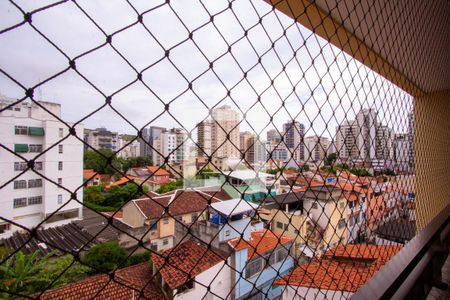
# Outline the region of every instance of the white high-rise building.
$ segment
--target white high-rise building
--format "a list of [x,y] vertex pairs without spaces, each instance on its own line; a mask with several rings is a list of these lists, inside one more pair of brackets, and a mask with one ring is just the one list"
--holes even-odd
[[301,160],[305,160],[305,153],[304,140],[303,142],[304,136],[305,128],[303,124],[302,124],[297,121],[292,120],[287,122],[288,123],[283,124],[283,130],[284,134],[283,139],[286,146],[292,154],[293,158],[298,161]]
[[118,149],[122,149],[117,153],[117,156],[126,159],[132,157],[136,157],[140,156],[140,150],[141,144],[137,139],[130,142],[130,141],[125,139],[121,137],[119,137],[119,142]]
[[396,164],[396,170],[394,171],[401,172],[406,172],[411,169],[410,168],[410,151],[409,149],[410,145],[408,137],[408,134],[397,134],[395,135],[394,146],[395,151],[394,152],[394,157]]
[[330,146],[330,141],[328,138],[324,137],[315,136],[305,137],[305,161],[321,162],[326,158],[328,149]]
[[[69,133],[69,128],[39,106],[39,104],[58,117],[61,117],[61,104],[41,101],[37,104],[28,102],[12,105],[13,101],[9,100],[0,100],[0,140],[2,145],[11,151],[0,151],[0,181],[2,185],[14,178],[14,180],[0,189],[0,215],[5,218],[28,228],[33,228],[45,219],[41,227],[60,225],[82,217],[82,205],[71,198],[71,192],[76,190],[76,197],[79,201],[83,201],[83,189],[79,188],[83,183],[83,143]],[[13,231],[21,229],[7,222],[0,220],[0,237],[9,236]],[[83,138],[83,126],[79,124],[75,128],[75,134]],[[35,172],[26,168],[33,165]],[[57,209],[62,209],[52,216]]]
[[198,139],[199,150],[198,151],[198,156],[211,156],[218,158],[232,158],[237,159],[241,158],[240,151],[240,133],[239,126],[240,116],[238,112],[234,110],[232,110],[230,106],[224,105],[213,110],[212,115],[212,120],[207,120],[202,122],[197,125]]
[[379,160],[394,160],[394,131],[387,126],[379,124],[377,128],[376,143],[376,158]]
[[359,130],[355,124],[355,121],[346,121],[336,128],[336,135],[335,139],[336,147],[336,151],[338,154],[338,159],[342,162],[348,162],[354,159],[358,158],[357,139],[358,134]]
[[163,165],[167,157],[169,163],[180,163],[184,161],[188,151],[187,148],[189,143],[185,142],[187,137],[187,133],[185,130],[178,128],[173,128],[168,130],[162,131],[159,136],[153,140],[153,163],[158,166]]
[[120,149],[119,145],[120,141],[119,140],[119,136],[117,132],[112,132],[103,127],[92,130],[93,129],[85,129],[84,134],[84,139],[85,143],[89,144],[90,148],[85,145],[85,150],[92,150],[91,147],[97,150],[102,149],[110,149],[115,152]]
[[376,148],[377,126],[377,112],[373,109],[367,109],[367,108],[359,111],[356,117],[356,125],[359,132],[357,137],[358,159],[365,162],[370,162],[376,158]]

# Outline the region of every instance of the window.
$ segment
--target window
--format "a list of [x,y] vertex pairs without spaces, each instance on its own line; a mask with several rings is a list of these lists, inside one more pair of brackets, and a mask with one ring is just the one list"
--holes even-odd
[[164,225],[169,224],[169,219],[168,218],[164,218],[163,220],[163,224],[166,224]]
[[64,129],[63,128],[59,128],[59,137],[62,138],[64,134]]
[[157,230],[157,222],[155,221],[153,222],[151,222],[150,225],[150,230]]
[[32,179],[28,180],[28,188],[31,188],[42,187],[42,179]]
[[165,246],[169,244],[169,240],[168,239],[164,239],[162,244]]
[[248,278],[249,278],[262,271],[263,269],[263,262],[261,258],[257,258],[249,262],[245,268],[245,277]]
[[344,209],[346,205],[345,201],[341,201],[339,204],[340,209]]
[[58,178],[57,181],[58,184],[61,185],[62,185],[62,178]]
[[177,289],[177,293],[181,293],[183,292],[194,288],[194,282],[191,278],[191,280],[189,280],[180,287]]
[[[286,249],[283,247],[277,251],[276,256],[276,262],[280,262],[285,260],[289,253],[288,249]],[[289,245],[286,245],[286,247],[289,247]]]
[[26,180],[15,180],[14,183],[14,189],[23,189],[27,188],[27,185]]
[[191,218],[192,222],[195,222],[197,220],[198,216],[198,214],[196,213],[192,213]]
[[276,225],[276,227],[280,229],[283,229],[284,228],[284,224],[282,222],[278,222],[277,220]]
[[311,208],[313,209],[317,209],[318,207],[318,203],[317,202],[313,202]]
[[28,205],[35,205],[42,204],[42,196],[36,196],[34,197],[29,197],[28,200]]
[[15,144],[14,147],[14,151],[18,153],[25,153],[29,151],[29,146],[26,144]]
[[59,144],[61,145],[58,145],[58,153],[62,154],[63,152],[63,145]]
[[62,204],[62,196],[60,193],[58,196],[57,202],[58,204]]
[[27,198],[17,198],[13,200],[13,208],[15,208],[26,207],[27,205]]
[[152,243],[151,246],[151,250],[156,251],[158,250],[158,246],[157,243]]
[[43,128],[41,127],[29,127],[28,130],[28,134],[31,136],[44,136],[45,133]]
[[64,162],[60,161],[58,163],[58,170],[61,171],[63,170],[63,163]]
[[15,134],[18,135],[27,135],[28,133],[28,127],[26,126],[15,126]]
[[22,171],[26,169],[27,167],[27,163],[25,162],[14,162],[14,171]]
[[346,227],[346,220],[344,219],[340,219],[338,223],[338,228],[341,229],[345,227]]
[[42,152],[43,148],[44,147],[40,144],[30,144],[29,147],[29,152],[39,153]]
[[10,224],[6,223],[7,224],[0,224],[0,234],[4,233],[5,231],[10,230]]
[[43,168],[43,163],[41,162],[35,162],[34,169],[37,170],[42,170]]
[[230,236],[230,230],[225,230],[225,235],[226,237]]

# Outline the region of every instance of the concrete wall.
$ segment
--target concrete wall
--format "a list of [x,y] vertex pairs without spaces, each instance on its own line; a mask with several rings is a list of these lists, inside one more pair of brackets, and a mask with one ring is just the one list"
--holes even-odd
[[304,287],[292,286],[287,286],[284,290],[281,299],[284,300],[323,300],[327,299],[328,300],[332,300],[349,299],[354,293],[343,291],[338,291],[321,289]]

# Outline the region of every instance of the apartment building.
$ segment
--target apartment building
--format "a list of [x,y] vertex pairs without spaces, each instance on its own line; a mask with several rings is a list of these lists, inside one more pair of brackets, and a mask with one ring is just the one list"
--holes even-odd
[[112,151],[116,151],[120,149],[119,144],[119,136],[117,132],[112,132],[103,127],[95,129],[84,129],[84,139],[85,143],[89,144],[89,148],[86,144],[84,149],[91,150],[90,146],[91,147],[97,150],[100,149],[111,149]]
[[199,148],[198,151],[198,156],[203,157],[212,155],[213,157],[222,158],[241,159],[240,148],[240,132],[239,128],[240,114],[227,105],[219,107],[212,110],[212,119],[201,122],[197,125],[198,141]]
[[125,159],[133,157],[137,157],[140,156],[141,150],[140,152],[141,143],[137,140],[130,141],[121,137],[119,137],[119,141],[118,145],[119,149],[121,149],[117,154],[117,156]]
[[[1,183],[6,185],[0,191],[1,216],[28,228],[32,228],[45,220],[44,226],[53,226],[68,222],[82,217],[82,205],[71,199],[70,191],[74,191],[83,184],[83,143],[74,137],[69,135],[70,128],[60,122],[43,108],[49,111],[57,117],[61,117],[61,104],[41,101],[36,103],[24,102],[14,105],[12,100],[6,99],[0,101],[0,138],[2,145],[11,151],[0,150]],[[0,236],[6,236],[21,228],[0,220]],[[77,135],[83,135],[83,126],[79,124],[74,128]],[[76,193],[77,200],[82,201],[82,187]],[[49,216],[60,208],[56,214]],[[34,171],[27,168],[33,166]],[[6,184],[12,177],[14,180]]]
[[351,159],[358,158],[359,153],[358,150],[357,137],[359,132],[358,128],[354,123],[354,121],[346,121],[339,125],[336,129],[336,151],[338,154],[339,161],[346,162],[353,160]]
[[394,143],[395,135],[392,129],[385,125],[380,124],[377,126],[376,143],[376,159],[381,160],[389,161],[394,159]]
[[301,160],[305,160],[305,152],[304,137],[305,129],[304,125],[297,121],[289,121],[283,125],[284,137],[284,142],[286,146],[292,153],[292,157],[297,161]]
[[188,134],[184,129],[178,128],[174,128],[162,131],[159,135],[159,137],[154,138],[153,143],[153,161],[154,165],[159,166],[163,165],[165,162],[170,163],[179,163],[184,161],[188,153],[188,145],[186,141]]
[[326,158],[328,149],[329,148],[331,143],[329,139],[325,137],[315,136],[305,137],[305,161],[320,162],[321,162]]
[[142,129],[142,138],[139,138],[140,148],[140,156],[150,157],[153,161],[154,160],[153,155],[153,151],[151,147],[152,144],[153,146],[153,141],[160,136],[161,133],[167,129],[163,127],[151,126],[150,127]]

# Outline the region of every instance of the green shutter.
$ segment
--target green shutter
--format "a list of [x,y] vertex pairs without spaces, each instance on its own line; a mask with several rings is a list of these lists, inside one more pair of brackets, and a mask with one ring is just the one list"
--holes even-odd
[[15,144],[14,147],[14,151],[17,152],[21,153],[28,152],[29,149],[27,144]]
[[29,127],[28,130],[28,135],[35,136],[44,136],[44,129],[41,127]]

